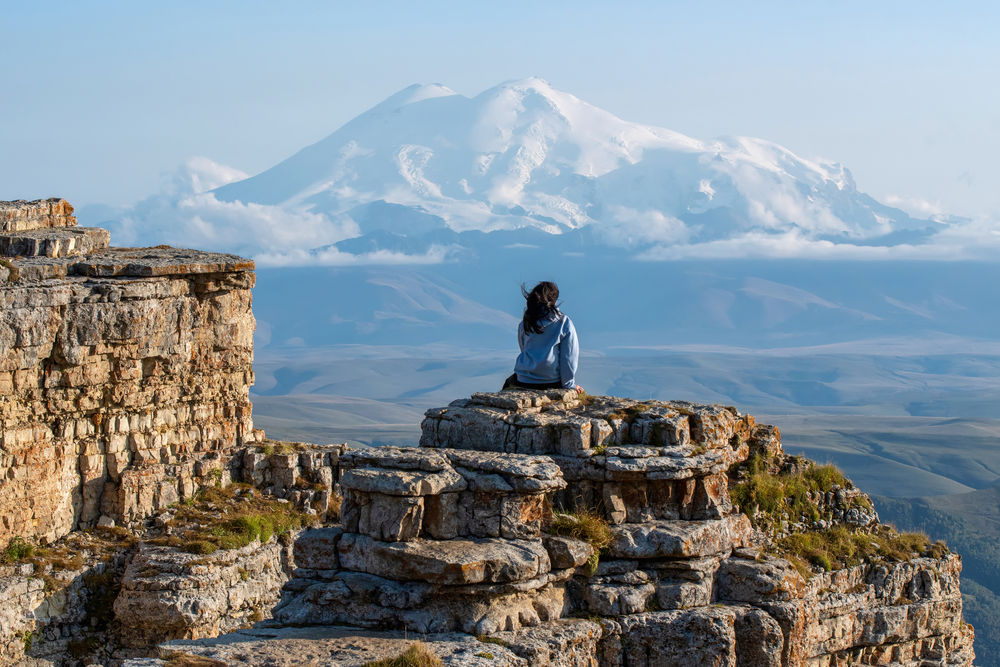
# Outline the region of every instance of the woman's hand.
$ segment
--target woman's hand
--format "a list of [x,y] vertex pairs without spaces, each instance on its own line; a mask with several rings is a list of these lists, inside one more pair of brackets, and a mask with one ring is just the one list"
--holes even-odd
[[585,391],[582,386],[576,384],[575,389],[575,390],[578,395],[581,395],[585,393]]

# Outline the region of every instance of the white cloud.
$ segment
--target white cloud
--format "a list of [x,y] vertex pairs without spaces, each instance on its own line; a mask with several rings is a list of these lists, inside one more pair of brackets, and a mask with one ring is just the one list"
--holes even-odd
[[301,249],[282,252],[268,252],[257,254],[254,259],[259,266],[273,267],[290,266],[337,266],[437,264],[447,261],[455,248],[451,246],[432,245],[424,254],[409,254],[392,251],[382,250],[358,254],[347,253],[333,247],[310,251]]
[[394,264],[432,264],[447,261],[453,249],[446,246],[433,246],[421,254],[380,251],[358,254],[343,252],[331,246],[339,241],[360,235],[358,225],[348,216],[333,217],[299,208],[219,200],[211,190],[248,176],[243,172],[200,156],[188,160],[166,178],[161,192],[138,203],[111,224],[112,238],[117,245],[149,245],[166,244],[241,254],[252,257],[261,266]]
[[196,156],[187,160],[166,178],[162,194],[171,194],[177,196],[206,192],[230,183],[245,179],[249,175],[238,169],[220,164],[206,157]]
[[630,246],[644,244],[672,244],[686,242],[690,235],[690,231],[683,221],[654,209],[640,210],[623,206],[611,206],[608,210],[608,217],[600,222],[597,229],[607,242],[619,246]]
[[129,244],[167,244],[252,255],[264,252],[279,252],[325,245],[356,235],[358,226],[349,218],[333,221],[325,216],[302,210],[290,210],[278,207],[251,203],[221,201],[211,192],[176,195],[168,194],[155,196],[140,202],[124,215],[112,231],[115,242]]
[[637,259],[645,261],[664,261],[676,259],[717,259],[772,258],[877,260],[905,259],[950,260],[973,258],[995,258],[997,250],[1000,246],[1000,235],[993,238],[988,247],[982,244],[973,246],[968,238],[936,236],[929,242],[922,245],[868,246],[811,239],[794,230],[789,232],[778,234],[751,232],[738,237],[697,244],[659,245],[637,255]]
[[883,203],[887,205],[901,210],[914,217],[936,220],[944,216],[946,212],[939,203],[934,202],[918,197],[889,194],[882,198]]

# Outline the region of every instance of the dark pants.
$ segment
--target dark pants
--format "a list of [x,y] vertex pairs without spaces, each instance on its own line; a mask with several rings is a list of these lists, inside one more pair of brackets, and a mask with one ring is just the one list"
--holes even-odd
[[559,382],[543,383],[528,383],[519,381],[515,372],[507,378],[503,385],[502,390],[519,388],[524,389],[544,390],[553,389],[561,389],[563,385]]

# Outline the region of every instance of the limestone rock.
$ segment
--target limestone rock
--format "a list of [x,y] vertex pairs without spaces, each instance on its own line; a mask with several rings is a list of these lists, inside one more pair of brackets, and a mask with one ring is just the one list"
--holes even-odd
[[580,619],[562,619],[512,632],[498,632],[489,637],[524,659],[532,666],[553,667],[598,667],[597,656],[597,645],[603,633],[602,625],[593,621]]
[[289,576],[291,558],[287,548],[272,539],[267,545],[256,542],[237,550],[218,551],[208,557],[185,553],[169,547],[142,546],[127,569],[120,594],[114,602],[115,616],[124,627],[124,640],[132,646],[145,646],[162,639],[212,637],[268,616]]
[[337,554],[337,543],[344,531],[338,526],[325,527],[306,530],[300,533],[293,543],[293,554],[295,566],[312,570],[339,570],[339,564]]
[[553,568],[562,569],[583,566],[594,553],[594,548],[586,542],[573,538],[551,535],[544,535],[543,544],[549,555]]
[[[17,257],[7,263],[19,272],[17,281],[0,282],[0,479],[0,544],[12,536],[53,540],[75,528],[91,526],[104,514],[118,523],[132,523],[191,495],[203,484],[228,481],[232,450],[253,435],[248,389],[252,381],[252,339],[255,323],[251,312],[252,262],[241,258],[166,248],[107,250],[69,258]],[[76,229],[71,207],[62,200],[0,204],[0,216],[8,244],[35,238],[40,253],[57,254],[88,248],[59,244],[81,232],[100,246],[107,233]],[[80,279],[80,273],[111,276],[128,273],[128,280],[114,277]]]
[[732,557],[723,561],[718,572],[718,595],[720,599],[739,602],[758,603],[766,601],[799,599],[805,593],[806,582],[794,567],[783,559],[769,559],[762,561],[749,558]]
[[110,233],[102,228],[67,227],[0,234],[0,256],[12,257],[25,256],[59,258],[83,255],[107,248],[110,242]]
[[744,545],[748,542],[751,531],[749,520],[743,515],[732,515],[723,519],[710,521],[655,521],[638,524],[624,524],[612,528],[612,543],[607,551],[612,558],[631,558],[696,557],[727,553],[733,549]]
[[76,218],[72,215],[74,209],[66,200],[58,198],[28,201],[22,200],[0,202],[0,233],[29,231],[28,230],[70,227],[77,225]]
[[619,446],[618,455],[626,448],[647,451],[651,448],[666,450],[668,455],[678,448],[729,449],[737,450],[749,441],[754,425],[753,420],[731,408],[712,405],[698,405],[686,402],[639,401],[609,397],[594,397],[582,402],[574,392],[552,391],[509,390],[497,393],[477,393],[467,400],[455,402],[448,407],[429,410],[422,425],[421,446],[532,454],[592,455],[593,448]]
[[380,542],[364,535],[346,534],[340,540],[338,547],[340,563],[343,568],[389,578],[407,581],[422,581],[439,585],[455,585],[516,582],[535,578],[548,572],[551,566],[548,555],[540,541],[483,539],[467,540],[420,540],[396,543]]
[[737,664],[736,613],[732,608],[705,607],[691,610],[640,613],[605,622],[605,634],[601,641],[600,664],[618,667],[656,667],[662,665],[681,667],[726,667]]
[[254,270],[253,261],[235,255],[166,247],[151,248],[111,248],[90,254],[73,264],[72,271],[75,275],[98,277],[149,277],[242,272]]
[[560,618],[567,605],[565,588],[550,575],[511,584],[477,584],[462,586],[447,585],[441,586],[420,581],[399,581],[357,572],[341,571],[329,580],[290,582],[295,585],[275,610],[275,619],[282,624],[303,625],[349,624],[369,628],[393,625],[422,633],[458,630],[478,635],[529,627]]
[[546,492],[566,486],[558,466],[545,457],[518,455],[498,455],[488,452],[387,447],[372,451],[351,450],[341,456],[341,487],[345,490],[342,516],[345,529],[385,541],[408,541],[423,536],[440,539],[459,537],[502,537],[512,539],[533,538],[540,535]]
[[401,470],[367,469],[353,469],[346,472],[341,480],[342,488],[368,493],[396,496],[424,496],[464,490],[468,486],[464,478],[453,470],[443,470],[439,472],[425,472]]

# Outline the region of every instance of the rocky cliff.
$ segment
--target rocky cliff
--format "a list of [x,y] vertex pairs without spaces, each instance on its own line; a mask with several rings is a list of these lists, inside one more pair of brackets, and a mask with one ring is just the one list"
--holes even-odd
[[117,522],[132,522],[193,494],[209,470],[222,468],[234,449],[252,435],[248,389],[252,381],[252,311],[253,263],[238,257],[162,247],[141,249],[109,248],[106,230],[78,228],[70,206],[63,200],[0,203],[0,399],[0,543],[14,536],[52,540],[78,528],[94,525],[102,515]]
[[728,666],[971,665],[973,632],[962,620],[959,556],[919,535],[902,535],[880,523],[868,497],[834,469],[784,454],[778,430],[727,406],[583,396],[564,391],[482,393],[427,412],[419,446],[353,449],[340,445],[271,442],[252,427],[248,388],[252,380],[252,264],[237,257],[170,248],[110,249],[104,230],[79,229],[63,200],[0,204],[0,546],[0,664],[259,665],[360,665],[405,664],[580,666],[724,665]]

